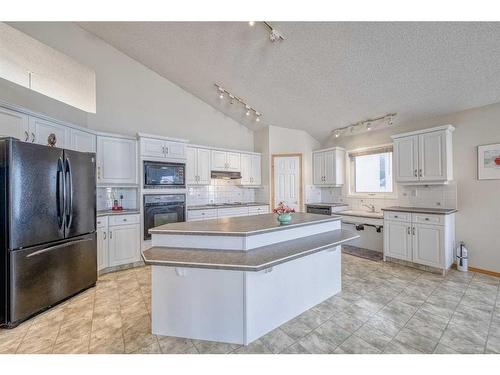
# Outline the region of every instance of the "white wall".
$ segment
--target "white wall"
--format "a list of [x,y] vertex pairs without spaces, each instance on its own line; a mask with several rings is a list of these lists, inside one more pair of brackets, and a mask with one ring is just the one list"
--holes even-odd
[[[8,24],[71,57],[95,70],[97,83],[97,114],[86,114],[87,118],[86,122],[89,128],[110,132],[133,135],[137,132],[141,132],[189,139],[193,143],[253,151],[253,132],[182,89],[73,23],[35,22],[17,22]],[[43,103],[39,103],[37,110],[57,118],[58,108],[48,108],[45,112]],[[12,92],[6,96],[15,101],[11,104],[19,104],[26,100]],[[60,119],[79,118],[78,114],[67,115]],[[3,90],[0,98],[3,98]]]
[[413,123],[399,124],[392,128],[350,137],[332,138],[325,142],[325,146],[331,146],[338,145],[346,148],[347,150],[391,142],[390,135],[447,124],[452,124],[457,128],[453,134],[454,176],[457,186],[458,194],[457,203],[459,212],[456,217],[456,241],[464,240],[470,250],[469,259],[470,266],[500,272],[500,244],[498,238],[498,233],[500,222],[500,180],[477,180],[477,145],[500,143],[500,103],[472,109]]

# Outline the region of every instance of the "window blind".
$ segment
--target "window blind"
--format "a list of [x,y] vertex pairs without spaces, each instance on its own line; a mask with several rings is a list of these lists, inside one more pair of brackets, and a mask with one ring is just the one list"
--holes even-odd
[[354,151],[349,152],[348,155],[351,159],[352,158],[359,156],[371,155],[375,154],[392,152],[393,150],[393,146],[391,145],[385,145],[387,146],[382,146],[368,149],[364,150]]

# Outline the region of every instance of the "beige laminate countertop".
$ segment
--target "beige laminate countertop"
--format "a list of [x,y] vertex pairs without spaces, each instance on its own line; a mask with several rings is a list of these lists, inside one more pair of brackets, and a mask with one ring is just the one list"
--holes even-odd
[[141,212],[138,210],[129,209],[125,209],[120,211],[106,210],[99,210],[96,215],[97,217],[115,215],[125,215],[134,214],[138,214]]
[[195,249],[160,247],[154,247],[144,251],[142,255],[146,264],[176,267],[186,267],[246,271],[258,271],[286,262],[334,247],[348,241],[358,238],[360,236],[343,228],[333,231],[274,244],[246,251],[224,250]]
[[341,216],[332,216],[304,213],[293,213],[291,224],[285,225],[280,225],[275,214],[267,214],[252,216],[221,218],[200,221],[182,222],[167,224],[150,229],[148,233],[155,234],[208,235],[231,236],[250,236],[275,231],[339,220],[341,220]]
[[412,207],[395,206],[391,206],[391,207],[382,208],[383,211],[389,211],[408,212],[413,213],[436,214],[440,214],[445,215],[454,213],[458,211],[457,209],[452,209],[434,208]]

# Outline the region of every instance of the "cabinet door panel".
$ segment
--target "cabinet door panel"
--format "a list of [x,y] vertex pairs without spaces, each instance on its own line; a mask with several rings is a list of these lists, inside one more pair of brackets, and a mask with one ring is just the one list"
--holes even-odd
[[97,228],[97,267],[98,271],[104,269],[108,267],[108,229],[107,227]]
[[400,138],[394,141],[395,170],[396,181],[405,182],[418,181],[418,136],[412,136],[408,137]]
[[197,149],[197,165],[198,185],[209,185],[211,182],[210,154],[210,150],[204,149]]
[[29,120],[30,126],[31,137],[35,139],[34,142],[35,143],[43,145],[48,145],[48,139],[51,134],[54,134],[56,138],[56,142],[55,146],[61,148],[65,148],[67,143],[67,139],[69,139],[69,129],[63,126],[44,120],[34,117],[30,116]]
[[325,163],[324,153],[313,153],[313,184],[316,185],[322,185],[324,184],[323,180],[325,165],[324,167]]
[[141,156],[147,156],[157,158],[165,158],[164,147],[164,141],[162,140],[146,138],[141,138],[140,142],[141,150]]
[[122,138],[104,137],[98,137],[97,140],[98,149],[97,153],[98,167],[98,183],[125,184],[137,184],[137,174],[136,141]]
[[252,159],[251,155],[247,154],[241,154],[241,176],[242,174],[241,183],[243,185],[250,185],[252,182]]
[[111,226],[109,232],[110,235],[109,240],[109,254],[110,266],[114,266],[131,263],[135,262],[139,260],[140,246],[140,230],[138,225],[125,225],[121,226]]
[[217,171],[223,171],[227,169],[226,159],[226,155],[227,153],[223,151],[213,150],[211,152],[211,169]]
[[384,255],[394,258],[411,261],[412,260],[411,251],[411,229],[409,223],[394,222],[384,221]]
[[239,153],[227,152],[227,156],[228,170],[233,171],[240,171],[241,167],[241,154]]
[[434,132],[423,134],[419,136],[419,176],[421,181],[444,181],[447,179],[446,174],[446,148],[445,144],[446,132]]
[[185,159],[186,157],[186,145],[182,143],[174,142],[170,142],[166,141],[168,142],[164,142],[165,149],[165,153],[166,157],[173,158],[178,158]]
[[197,149],[191,147],[187,147],[186,154],[187,158],[186,163],[186,183],[189,185],[197,184]]
[[430,266],[442,267],[443,263],[444,241],[444,228],[440,226],[421,224],[414,225],[413,246],[413,262]]
[[325,179],[324,183],[328,185],[335,185],[336,183],[336,170],[335,155],[335,151],[326,151],[328,152],[324,152],[324,162],[325,174],[324,172]]
[[96,152],[96,135],[75,129],[70,129],[70,134],[71,144],[66,147],[76,151],[85,152]]
[[253,179],[252,180],[252,184],[255,185],[261,185],[261,155],[253,155],[251,156],[252,160],[251,167],[252,171],[251,174]]
[[29,123],[28,116],[21,113],[4,108],[0,107],[0,137],[13,137],[18,139],[22,141],[30,141],[31,139],[29,132]]

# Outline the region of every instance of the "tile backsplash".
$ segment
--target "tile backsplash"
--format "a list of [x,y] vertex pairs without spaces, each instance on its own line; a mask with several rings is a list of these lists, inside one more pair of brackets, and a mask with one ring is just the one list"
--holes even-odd
[[262,201],[267,202],[266,193],[267,189],[265,186],[254,188],[241,187],[236,181],[233,180],[211,179],[211,185],[205,186],[189,186],[187,189],[187,205],[201,205],[215,203],[248,202]]
[[[419,207],[442,208],[458,208],[457,201],[457,186],[456,182],[451,182],[446,185],[428,185],[412,186],[398,185],[398,194],[397,198],[361,198],[348,196],[345,192],[345,188],[321,188],[321,198],[314,201],[316,202],[343,202],[348,204],[351,209],[366,209],[363,205],[373,204],[377,211],[388,206],[406,206]],[[317,198],[317,194],[313,197]]]
[[[124,209],[138,209],[137,189],[133,188],[123,188],[101,187],[97,187],[97,210],[104,210],[111,209],[113,205],[113,200],[116,199],[121,203]],[[119,199],[122,195],[123,199]]]

